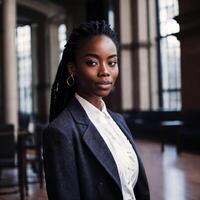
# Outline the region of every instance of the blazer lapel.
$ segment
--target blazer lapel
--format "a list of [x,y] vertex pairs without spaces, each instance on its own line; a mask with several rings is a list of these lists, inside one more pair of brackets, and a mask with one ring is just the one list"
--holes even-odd
[[111,153],[104,141],[103,139],[95,127],[91,122],[83,136],[83,139],[89,148],[101,164],[115,181],[121,190],[121,188],[120,180],[117,168],[115,162]]
[[[89,148],[96,158],[109,174],[117,184],[121,190],[121,187],[120,180],[116,164],[112,155],[106,144],[94,125],[92,124],[84,110],[78,101],[74,98],[68,107],[75,121],[79,127],[79,130],[81,130],[82,136],[82,138],[85,143]],[[84,127],[82,126],[85,125]]]

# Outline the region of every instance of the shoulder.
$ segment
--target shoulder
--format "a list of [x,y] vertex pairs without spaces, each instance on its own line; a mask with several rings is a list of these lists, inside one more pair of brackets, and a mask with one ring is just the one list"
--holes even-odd
[[53,138],[57,137],[61,137],[66,136],[67,133],[69,135],[72,130],[73,122],[74,124],[73,119],[70,113],[66,107],[53,121],[49,123],[47,127],[44,129],[43,136],[44,140],[46,138],[53,137]]
[[49,127],[57,129],[62,131],[63,130],[68,130],[72,127],[75,122],[77,122],[77,118],[79,118],[79,116],[83,115],[84,110],[82,109],[80,104],[79,103],[76,99],[77,98],[73,98],[68,104],[64,110],[51,122],[50,121]]
[[44,135],[49,135],[49,136],[53,135],[58,136],[63,135],[69,139],[73,139],[74,136],[75,138],[75,135],[78,139],[83,132],[84,132],[88,125],[89,121],[89,119],[86,114],[84,110],[76,99],[72,99],[72,100],[62,112],[51,122],[49,124],[44,132]]
[[61,131],[62,130],[68,128],[69,128],[69,125],[70,127],[73,121],[73,119],[67,107],[54,119],[54,120],[50,122],[48,127],[51,128],[57,129]]

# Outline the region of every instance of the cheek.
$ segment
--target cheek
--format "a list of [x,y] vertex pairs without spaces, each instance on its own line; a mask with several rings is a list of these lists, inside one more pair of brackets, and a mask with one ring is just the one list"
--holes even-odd
[[77,81],[78,83],[83,84],[87,84],[87,83],[92,81],[93,79],[93,75],[91,71],[87,70],[82,70],[84,71],[80,70],[82,71],[77,71],[76,75]]
[[113,80],[116,80],[118,76],[119,72],[119,69],[118,68],[114,70],[113,73]]

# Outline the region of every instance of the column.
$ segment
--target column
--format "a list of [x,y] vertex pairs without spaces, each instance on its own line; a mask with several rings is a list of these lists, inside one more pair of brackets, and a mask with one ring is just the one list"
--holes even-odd
[[46,18],[42,18],[39,24],[38,23],[37,34],[37,57],[38,61],[37,66],[37,75],[38,79],[37,88],[37,95],[38,115],[38,119],[39,121],[44,123],[48,121],[49,110],[50,100],[50,75],[49,64],[50,66],[49,60],[50,62],[49,55],[49,47],[50,49],[49,42],[49,25],[46,20]]
[[4,51],[3,56],[3,65],[4,71],[3,69],[4,77],[4,103],[5,123],[11,123],[15,125],[15,130],[17,130],[18,126],[18,106],[17,85],[17,76],[16,55],[16,45],[15,40],[16,18],[16,0],[3,0],[3,47]]
[[176,19],[180,26],[180,31],[177,35],[180,41],[181,45],[181,77],[182,83],[181,81],[182,89],[181,87],[182,95],[182,110],[191,110],[200,109],[200,94],[199,90],[200,82],[200,61],[199,57],[200,53],[200,46],[199,48],[200,40],[200,1],[194,0],[187,1],[185,0],[181,0],[179,3],[179,10],[180,14]]
[[125,0],[127,1],[120,0],[119,6],[120,20],[120,32],[121,52],[120,75],[121,80],[122,96],[122,109],[125,110],[131,110],[135,105],[133,94],[135,90],[135,87],[133,78],[132,73],[133,75],[133,68],[136,66],[133,66],[132,59],[132,45],[131,47],[132,41],[132,20],[131,11],[132,13],[131,6],[131,0]]
[[149,21],[148,11],[147,0],[140,0],[137,5],[138,11],[138,51],[139,57],[138,55],[139,61],[139,74],[138,72],[139,78],[139,92],[140,98],[139,96],[140,102],[140,110],[146,110],[150,109],[150,92],[151,86],[150,77],[150,69],[151,71],[150,64],[150,54],[149,56],[150,48],[150,44],[149,37],[150,32],[149,27]]

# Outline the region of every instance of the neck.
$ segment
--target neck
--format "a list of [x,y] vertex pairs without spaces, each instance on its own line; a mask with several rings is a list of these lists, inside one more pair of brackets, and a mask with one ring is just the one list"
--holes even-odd
[[97,108],[97,109],[102,110],[102,97],[96,96],[92,96],[80,93],[81,92],[77,92],[77,94],[89,102]]

